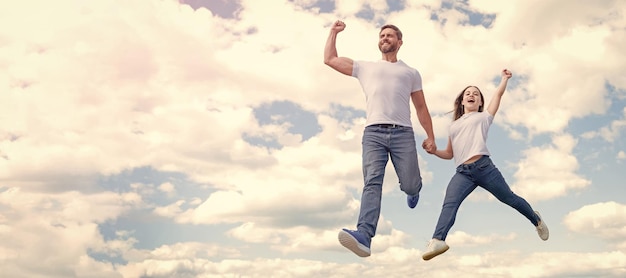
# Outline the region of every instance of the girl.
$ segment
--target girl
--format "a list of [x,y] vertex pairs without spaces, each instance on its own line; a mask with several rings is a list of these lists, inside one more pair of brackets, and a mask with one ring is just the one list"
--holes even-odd
[[468,86],[459,94],[455,101],[454,120],[449,129],[449,138],[446,150],[436,150],[429,152],[443,159],[454,159],[456,167],[456,173],[449,182],[444,199],[443,205],[435,231],[426,251],[422,256],[424,260],[429,260],[446,251],[450,248],[445,242],[446,236],[454,223],[457,212],[462,202],[477,186],[481,186],[495,196],[500,201],[514,208],[528,219],[536,228],[540,238],[545,241],[549,236],[548,228],[537,211],[534,211],[526,200],[513,193],[507,184],[502,175],[489,158],[490,154],[486,146],[488,130],[498,109],[509,79],[512,77],[512,73],[504,68],[501,75],[501,81],[485,113],[483,110],[484,99],[480,90],[474,86]]

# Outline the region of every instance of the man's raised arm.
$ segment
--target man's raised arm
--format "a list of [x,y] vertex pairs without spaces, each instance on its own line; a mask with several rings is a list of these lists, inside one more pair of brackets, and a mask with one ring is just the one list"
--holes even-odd
[[325,46],[324,53],[324,63],[334,69],[343,74],[351,76],[353,67],[353,60],[345,57],[338,57],[336,46],[336,42],[337,34],[345,29],[346,25],[341,21],[337,20],[331,27],[329,35]]

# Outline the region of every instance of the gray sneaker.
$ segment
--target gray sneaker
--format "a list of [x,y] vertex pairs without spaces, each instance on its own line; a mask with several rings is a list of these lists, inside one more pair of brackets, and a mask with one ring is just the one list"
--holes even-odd
[[548,240],[549,236],[549,231],[547,226],[545,223],[545,222],[541,216],[538,211],[535,211],[536,215],[539,217],[539,221],[537,226],[536,227],[537,232],[540,238],[545,241]]
[[443,241],[438,239],[432,238],[429,243],[426,251],[422,256],[423,260],[429,260],[445,252],[449,249],[449,246]]

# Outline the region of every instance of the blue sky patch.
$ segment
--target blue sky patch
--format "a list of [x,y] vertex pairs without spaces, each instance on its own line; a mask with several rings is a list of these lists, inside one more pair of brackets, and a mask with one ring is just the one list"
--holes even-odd
[[289,101],[274,101],[276,102],[267,103],[255,108],[253,112],[257,120],[261,126],[266,125],[281,125],[285,123],[289,125],[288,132],[302,135],[303,140],[307,140],[317,134],[321,131],[321,126],[318,124],[316,115],[312,112],[304,110],[301,106],[296,103]]
[[231,0],[181,0],[181,2],[190,6],[194,9],[198,9],[203,7],[206,8],[216,15],[223,18],[235,18],[236,14],[242,7],[239,1]]
[[335,103],[330,103],[330,116],[336,119],[343,124],[351,124],[355,119],[360,118],[365,118],[366,116],[365,110],[357,109],[351,107],[345,106]]
[[[468,16],[468,21],[459,22],[463,25],[479,26],[480,25],[486,28],[490,28],[496,17],[496,14],[485,14],[481,13],[471,10],[468,6],[467,0],[461,1],[443,1],[441,4],[441,10],[449,10],[453,9],[464,14]],[[430,19],[434,21],[438,21],[442,27],[444,25],[447,23],[447,19],[440,16],[436,10],[431,13]]]

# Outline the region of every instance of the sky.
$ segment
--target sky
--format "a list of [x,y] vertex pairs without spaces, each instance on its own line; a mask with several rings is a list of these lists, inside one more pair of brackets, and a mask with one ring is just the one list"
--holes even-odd
[[[626,277],[626,53],[626,2],[617,0],[406,1],[376,0],[94,0],[20,1],[0,0],[0,277],[433,277]],[[424,184],[418,206],[411,211],[390,164],[386,171],[381,215],[370,258],[360,258],[338,244],[337,234],[341,228],[355,228],[362,190],[361,139],[365,121],[365,99],[357,79],[337,73],[323,63],[323,51],[331,23],[339,19],[348,26],[337,38],[338,55],[358,60],[379,60],[378,29],[387,22],[399,26],[404,35],[398,58],[419,71],[439,148],[445,148],[454,98],[466,85],[477,85],[489,100],[505,67],[514,73],[489,133],[488,149],[511,188],[541,213],[550,230],[550,240],[542,242],[529,221],[479,188],[464,202],[447,240],[451,250],[427,262],[420,259],[436,225],[447,183],[454,173],[454,163],[417,150]],[[418,145],[426,136],[413,110],[412,119]]]

